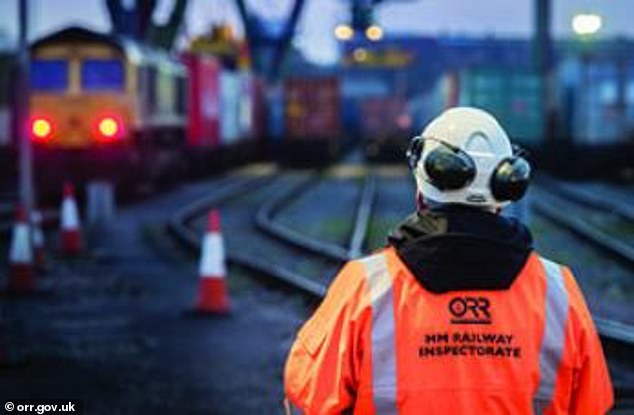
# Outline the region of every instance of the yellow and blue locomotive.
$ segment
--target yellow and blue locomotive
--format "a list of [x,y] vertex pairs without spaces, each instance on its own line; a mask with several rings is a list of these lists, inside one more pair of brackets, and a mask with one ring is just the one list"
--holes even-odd
[[153,50],[128,40],[72,26],[39,40],[32,45],[30,75],[31,85],[29,129],[33,140],[37,179],[43,189],[52,189],[53,185],[67,179],[79,182],[94,179],[106,179],[121,184],[136,182],[140,179],[164,179],[175,175],[182,160],[179,152],[185,139],[187,116],[187,73],[185,67],[166,53]]

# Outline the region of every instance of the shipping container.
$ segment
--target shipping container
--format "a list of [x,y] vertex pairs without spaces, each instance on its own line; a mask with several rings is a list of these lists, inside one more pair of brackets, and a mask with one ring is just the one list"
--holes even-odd
[[557,90],[559,118],[558,133],[560,139],[549,143],[545,152],[548,166],[560,173],[579,177],[618,177],[634,169],[634,65],[630,59],[584,55],[567,59],[560,64],[557,73]]
[[556,118],[551,131],[552,136],[545,137],[546,116],[542,101],[542,83],[540,77],[530,71],[480,67],[467,69],[449,74],[439,79],[428,100],[440,111],[453,106],[472,106],[484,109],[492,113],[510,136],[511,140],[533,150],[533,158],[540,166],[548,168],[557,173],[589,177],[607,176],[633,164],[632,142],[634,127],[634,110],[630,109],[632,99],[628,99],[628,86],[634,84],[634,71],[630,71],[629,63],[608,60],[596,61],[574,58],[561,63],[557,68],[555,80],[556,104]]
[[407,100],[403,97],[376,97],[367,99],[361,102],[360,110],[362,133],[366,158],[373,161],[395,161],[402,160],[407,144],[413,133],[413,125],[411,112]]
[[362,135],[367,139],[376,140],[389,139],[395,136],[399,136],[409,133],[412,126],[412,120],[406,100],[402,97],[387,97],[383,98],[370,98],[361,102]]
[[252,160],[255,154],[256,148],[250,144],[256,133],[255,129],[254,106],[256,87],[254,77],[249,71],[235,71],[224,69],[215,57],[192,55],[183,57],[189,71],[188,108],[188,152],[190,163],[189,167],[195,177],[210,171],[214,171]]
[[440,114],[441,109],[437,102],[433,102],[434,95],[428,92],[411,98],[408,103],[408,107],[411,118],[412,127],[411,127],[413,135],[420,134],[427,124],[434,118]]
[[331,162],[341,155],[347,143],[342,134],[340,84],[338,78],[330,77],[319,78],[291,78],[284,81],[284,139],[275,151],[284,163],[298,165],[323,165]]
[[223,146],[231,145],[239,140],[241,132],[239,123],[240,109],[240,101],[241,85],[239,73],[225,70],[220,74],[220,139]]
[[424,118],[430,120],[436,115],[449,108],[457,106],[469,106],[481,108],[493,114],[507,132],[513,141],[529,147],[538,146],[543,134],[543,114],[541,100],[541,84],[538,76],[534,73],[529,71],[492,68],[471,68],[456,72],[450,72],[440,77],[433,88],[425,97],[426,102]]
[[542,90],[540,79],[536,73],[528,71],[491,68],[472,68],[460,72],[455,81],[457,85],[457,95],[449,85],[444,93],[451,99],[457,96],[457,105],[464,106],[472,106],[484,109],[493,114],[505,129],[513,141],[517,142],[530,147],[536,147],[543,136],[544,113],[542,103]]
[[351,71],[341,76],[342,124],[344,130],[353,137],[360,139],[364,139],[362,108],[363,102],[369,99],[380,98],[384,98],[394,94],[390,77],[372,72]]
[[241,71],[238,76],[239,77],[238,114],[238,140],[252,139],[255,133],[254,128],[254,108],[255,94],[254,77],[252,73],[248,71]]
[[294,140],[337,140],[341,138],[341,123],[340,86],[337,78],[310,78],[300,79],[296,78],[285,81],[285,133],[287,139]]
[[341,82],[341,90],[343,99],[354,99],[361,100],[376,97],[385,97],[393,93],[389,80],[376,74],[369,74],[362,72],[355,72],[343,76]]
[[187,142],[189,147],[202,147],[212,149],[219,145],[220,137],[219,86],[220,66],[217,60],[210,57],[204,57],[197,55],[184,56],[184,62],[188,69],[189,74],[188,101],[188,127]]
[[634,67],[632,62],[608,60],[595,60],[588,57],[581,59],[569,59],[561,64],[558,73],[558,92],[560,107],[564,115],[562,129],[565,136],[580,144],[597,145],[606,145],[629,141],[634,127]]

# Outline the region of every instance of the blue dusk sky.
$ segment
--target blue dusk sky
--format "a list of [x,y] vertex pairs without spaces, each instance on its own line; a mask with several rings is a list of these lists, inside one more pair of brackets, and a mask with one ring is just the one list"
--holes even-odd
[[[532,32],[533,0],[393,0],[378,7],[376,15],[377,22],[383,26],[387,35],[398,33],[460,35],[530,36]],[[347,0],[307,0],[307,6],[302,17],[296,43],[311,60],[326,63],[334,61],[337,56],[337,43],[332,34],[334,26],[349,19]],[[30,0],[31,6],[32,38],[70,24],[78,24],[105,31],[109,29],[109,23],[102,0]],[[557,37],[571,36],[571,17],[580,12],[592,12],[602,14],[604,22],[601,36],[623,36],[634,37],[634,25],[630,24],[634,5],[631,0],[553,0],[553,31]],[[190,0],[185,33],[190,36],[204,32],[212,22],[229,21],[241,32],[241,27],[233,0]],[[0,29],[14,39],[17,29],[16,0],[0,0]],[[260,13],[273,19],[284,15],[288,10],[291,0],[248,0],[249,5]],[[173,0],[161,0],[159,9],[155,17],[160,20],[164,18]]]

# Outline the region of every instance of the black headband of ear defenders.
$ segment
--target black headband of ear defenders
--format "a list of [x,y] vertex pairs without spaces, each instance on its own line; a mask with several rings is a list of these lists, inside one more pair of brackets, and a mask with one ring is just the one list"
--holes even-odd
[[[418,135],[412,138],[406,152],[406,156],[408,164],[411,169],[414,169],[422,156],[425,141],[434,141],[449,148],[454,152],[463,152],[465,151],[441,139],[435,137]],[[512,153],[513,157],[520,157],[525,159],[529,156],[529,152],[525,149],[518,145],[512,143]]]

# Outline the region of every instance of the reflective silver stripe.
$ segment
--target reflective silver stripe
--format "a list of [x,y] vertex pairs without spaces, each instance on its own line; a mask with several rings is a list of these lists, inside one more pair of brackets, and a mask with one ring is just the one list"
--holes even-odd
[[300,409],[295,406],[286,396],[283,402],[284,410],[285,415],[302,415],[303,413]]
[[569,305],[568,293],[564,284],[563,274],[559,265],[546,259],[540,258],[546,275],[545,323],[542,343],[539,352],[539,362],[540,376],[539,385],[533,399],[534,414],[541,415],[551,403],[553,399],[558,370],[561,363],[565,341],[565,330],[568,317]]
[[373,397],[376,415],[394,415],[398,413],[396,405],[396,347],[392,279],[389,274],[386,258],[382,253],[361,260],[365,267],[372,305],[372,324],[371,335],[373,387]]

